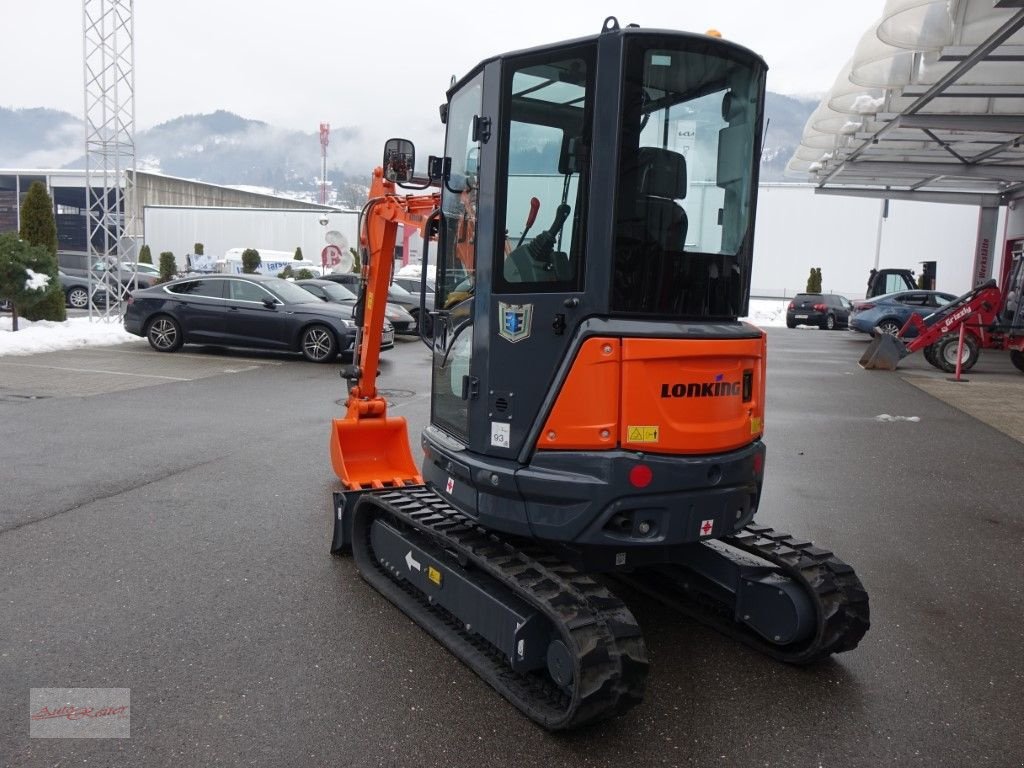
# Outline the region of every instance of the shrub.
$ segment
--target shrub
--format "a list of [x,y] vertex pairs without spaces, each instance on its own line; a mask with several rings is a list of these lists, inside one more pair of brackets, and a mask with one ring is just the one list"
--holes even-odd
[[139,259],[140,263],[148,264],[152,264],[152,256],[150,246],[147,244],[143,244],[140,250]]
[[276,275],[280,278],[285,279],[293,278],[295,277],[293,269],[290,265],[286,265],[282,271]]
[[312,279],[317,276],[307,268],[300,268],[295,276],[298,280]]
[[259,253],[256,249],[248,248],[243,251],[242,256],[243,274],[253,274],[257,273],[261,265],[261,259]]
[[204,255],[204,244],[200,242],[194,243],[193,253],[200,256]]
[[294,255],[294,260],[299,261],[303,260],[303,256],[302,252],[301,247],[296,247]]
[[176,264],[173,252],[169,251],[160,252],[159,262],[160,282],[166,282],[173,279],[176,273]]

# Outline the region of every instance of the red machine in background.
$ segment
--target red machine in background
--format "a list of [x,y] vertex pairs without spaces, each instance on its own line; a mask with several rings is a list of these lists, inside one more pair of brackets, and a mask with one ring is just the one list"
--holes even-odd
[[[1003,263],[999,282],[990,279],[929,316],[912,315],[895,336],[876,331],[876,337],[858,362],[865,369],[894,370],[902,358],[920,349],[930,364],[945,372],[969,371],[979,359],[981,349],[1008,350],[1014,366],[1024,374],[1024,311],[1020,299],[1024,283],[1024,239],[1011,244]],[[905,340],[912,328],[917,336]]]

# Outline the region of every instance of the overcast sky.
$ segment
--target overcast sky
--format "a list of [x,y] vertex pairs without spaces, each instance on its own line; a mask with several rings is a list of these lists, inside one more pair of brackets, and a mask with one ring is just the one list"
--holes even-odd
[[[224,109],[285,128],[315,131],[322,120],[337,128],[358,126],[360,142],[381,142],[390,135],[429,136],[438,125],[437,110],[452,74],[461,75],[482,59],[498,53],[598,33],[606,15],[617,15],[621,23],[702,32],[712,27],[762,55],[769,64],[768,90],[789,94],[821,93],[828,89],[862,34],[880,14],[885,1],[791,0],[646,0],[612,3],[601,0],[515,0],[508,2],[450,0],[439,2],[312,0],[141,0],[135,4],[136,127],[141,130],[180,115]],[[0,81],[0,105],[11,108],[52,107],[83,115],[82,0],[0,0],[7,74]],[[422,147],[424,154],[441,148]]]

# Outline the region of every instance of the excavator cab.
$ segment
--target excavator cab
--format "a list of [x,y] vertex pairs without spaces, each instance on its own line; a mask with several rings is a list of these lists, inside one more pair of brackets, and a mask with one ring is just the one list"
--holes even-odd
[[[867,596],[852,569],[827,550],[751,522],[760,502],[764,465],[765,333],[738,318],[747,314],[766,66],[752,51],[710,35],[621,27],[610,17],[599,35],[488,58],[451,86],[441,113],[447,129],[444,155],[430,159],[426,178],[415,179],[415,149],[405,140],[388,141],[384,165],[375,171],[360,233],[365,252],[362,325],[345,418],[333,421],[331,457],[346,490],[335,494],[334,552],[351,550],[361,576],[535,722],[555,731],[621,714],[641,700],[648,663],[641,633],[629,609],[591,574],[606,573],[780,660],[801,665],[855,647],[868,627]],[[384,303],[398,223],[418,226],[436,261],[430,423],[421,436],[421,471],[411,465],[404,422],[391,417],[374,384]],[[431,192],[399,195],[398,183]]]
[[[430,427],[424,436],[423,478],[490,528],[571,543],[591,554],[592,565],[613,567],[617,545],[663,546],[697,538],[700,523],[713,517],[722,531],[750,519],[759,496],[764,377],[763,332],[736,320],[747,312],[765,74],[764,61],[743,47],[708,36],[610,26],[596,37],[508,54],[485,61],[454,85],[448,95],[437,264]],[[679,493],[674,467],[685,454],[695,477],[714,465],[731,477],[727,483],[687,482],[687,492],[715,496],[713,508],[695,504],[689,525],[672,530],[670,504],[663,500],[643,520],[635,508],[645,503],[627,477],[639,463],[655,472],[649,495]],[[641,535],[632,526],[659,532]]]

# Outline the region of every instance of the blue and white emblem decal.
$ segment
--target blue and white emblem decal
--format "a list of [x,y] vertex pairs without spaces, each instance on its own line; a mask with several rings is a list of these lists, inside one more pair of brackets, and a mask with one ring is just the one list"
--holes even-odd
[[499,335],[510,342],[514,343],[529,337],[531,331],[533,304],[510,304],[498,301],[499,327]]

